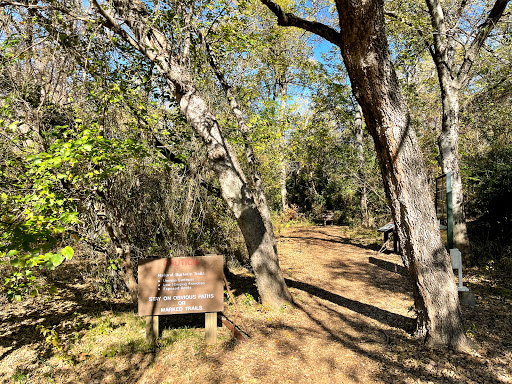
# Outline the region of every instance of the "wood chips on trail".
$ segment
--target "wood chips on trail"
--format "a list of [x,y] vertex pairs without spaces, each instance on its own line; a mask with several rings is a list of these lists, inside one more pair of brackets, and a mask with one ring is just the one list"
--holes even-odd
[[[95,291],[77,282],[62,286],[56,300],[33,299],[29,302],[5,304],[0,314],[0,382],[11,383],[362,383],[511,383],[512,349],[512,306],[510,300],[477,292],[478,308],[463,308],[466,327],[476,346],[474,352],[464,353],[428,348],[410,336],[414,326],[410,287],[398,254],[377,254],[378,244],[348,229],[334,226],[303,226],[283,229],[279,238],[280,263],[296,305],[273,310],[257,303],[253,276],[246,272],[234,271],[227,277],[241,312],[236,324],[251,336],[245,342],[235,341],[225,327],[219,328],[217,345],[205,346],[203,329],[165,329],[155,351],[144,342],[144,323],[126,301],[105,300],[97,297]],[[37,324],[55,330],[59,336],[59,351],[36,331]],[[224,315],[232,321],[238,317],[234,306],[229,299]]]

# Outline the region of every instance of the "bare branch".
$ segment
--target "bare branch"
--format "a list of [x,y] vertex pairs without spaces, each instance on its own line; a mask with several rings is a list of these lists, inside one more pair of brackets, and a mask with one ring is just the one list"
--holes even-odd
[[468,81],[468,76],[474,61],[485,41],[503,14],[510,0],[497,0],[490,11],[484,23],[483,23],[478,27],[478,31],[469,48],[466,52],[464,60],[457,74],[457,80],[460,87]]
[[399,21],[400,22],[413,29],[422,39],[427,50],[428,50],[432,57],[434,56],[434,52],[432,47],[428,42],[428,41],[425,37],[422,30],[416,27],[411,23],[407,21],[394,12],[389,11],[385,11],[385,16],[387,16]]
[[9,6],[19,7],[31,10],[51,10],[60,12],[69,16],[76,20],[87,21],[91,21],[91,19],[86,17],[79,16],[75,14],[68,9],[60,7],[53,5],[47,5],[49,6],[33,4],[10,1],[0,1],[0,8],[4,7]]
[[454,15],[454,19],[456,23],[458,19],[459,20],[463,12],[463,11],[467,4],[467,0],[463,0],[459,6],[457,10]]
[[319,22],[306,20],[291,13],[285,13],[278,4],[271,0],[259,0],[277,16],[278,20],[278,25],[283,26],[293,26],[313,33],[340,47],[343,45],[341,34],[331,27]]
[[28,9],[47,9],[50,7],[34,4],[30,4],[17,2],[11,1],[0,1],[0,7],[10,6],[14,6],[21,7]]
[[131,45],[136,49],[140,51],[144,49],[139,43],[139,42],[132,37],[127,31],[123,29],[119,23],[115,20],[114,16],[107,12],[96,0],[92,0],[92,3],[104,20],[104,26],[116,33],[117,33]]
[[184,44],[181,64],[183,64],[186,68],[190,68],[190,49],[192,37],[191,34],[191,27],[192,19],[194,12],[194,1],[189,2],[190,7],[187,14],[185,5],[183,6],[184,20],[184,25],[185,39]]
[[254,153],[250,137],[250,130],[244,117],[240,106],[231,86],[225,77],[222,71],[212,48],[201,31],[196,32],[199,34],[206,49],[206,53],[208,56],[210,65],[223,89],[228,100],[231,110],[235,117],[244,141],[245,153],[250,169],[250,175],[258,197],[258,202],[261,209],[265,210],[267,206],[261,174],[258,169],[259,167],[259,163]]

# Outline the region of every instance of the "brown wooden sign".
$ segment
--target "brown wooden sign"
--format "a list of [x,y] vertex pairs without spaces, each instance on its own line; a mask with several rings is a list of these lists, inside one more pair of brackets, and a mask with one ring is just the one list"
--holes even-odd
[[223,297],[224,278],[223,273],[223,256],[217,255],[194,257],[175,257],[167,259],[143,259],[138,261],[138,311],[140,316],[154,316],[189,313],[220,312],[224,310]]

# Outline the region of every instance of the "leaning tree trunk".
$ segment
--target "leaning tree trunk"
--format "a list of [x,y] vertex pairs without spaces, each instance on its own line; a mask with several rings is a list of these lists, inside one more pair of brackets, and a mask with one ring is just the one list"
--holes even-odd
[[235,217],[244,237],[256,278],[257,286],[263,302],[278,306],[291,300],[279,266],[274,240],[274,235],[267,227],[261,213],[258,208],[233,151],[222,135],[214,115],[210,112],[206,103],[197,93],[194,88],[182,95],[177,94],[181,110],[189,123],[201,137],[206,146],[210,164],[219,181],[222,195]]
[[400,86],[392,64],[387,44],[382,1],[368,1],[365,5],[353,6],[351,2],[338,0],[340,15],[342,53],[356,97],[363,109],[365,120],[374,141],[386,191],[392,211],[402,251],[412,279],[417,320],[417,333],[433,343],[447,344],[457,348],[464,346],[465,340],[457,291],[449,257],[442,243],[430,190],[427,181],[426,173],[415,134],[411,126],[407,105],[401,93]]
[[357,100],[362,107],[366,123],[375,145],[386,192],[398,232],[402,254],[412,280],[417,319],[417,334],[424,336],[428,342],[448,345],[455,348],[462,348],[466,346],[458,295],[448,254],[443,246],[435,214],[433,201],[427,181],[425,168],[415,134],[410,124],[410,118],[390,56],[385,29],[384,0],[371,0],[356,2],[348,0],[336,0],[340,31],[320,23],[303,19],[292,14],[286,13],[273,0],[260,0],[278,16],[278,24],[299,27],[320,35],[339,47]]
[[267,228],[234,152],[223,136],[215,116],[210,110],[205,100],[201,97],[192,80],[188,69],[179,63],[173,53],[173,47],[162,32],[152,27],[145,4],[139,0],[113,0],[114,9],[127,27],[132,31],[130,35],[117,21],[114,16],[94,1],[95,7],[105,20],[104,24],[154,63],[173,91],[183,114],[194,131],[202,140],[205,145],[211,168],[218,178],[222,196],[236,219],[245,241],[255,275],[259,293],[263,302],[273,306],[279,306],[292,300],[284,280],[279,264],[273,234]]
[[266,198],[262,178],[259,169],[260,165],[253,150],[249,127],[246,121],[240,105],[235,95],[231,86],[225,77],[210,44],[206,40],[206,38],[202,35],[203,42],[205,46],[209,59],[210,65],[221,85],[224,91],[232,112],[235,117],[244,142],[244,149],[245,157],[248,163],[249,173],[254,191],[256,196],[256,203],[261,214],[265,225],[268,231],[272,236],[275,244],[271,215]]

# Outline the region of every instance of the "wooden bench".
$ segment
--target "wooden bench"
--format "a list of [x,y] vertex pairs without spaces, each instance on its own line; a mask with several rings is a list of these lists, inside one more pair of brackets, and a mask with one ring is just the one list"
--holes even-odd
[[398,242],[398,237],[394,222],[390,222],[377,230],[384,233],[384,243],[378,253],[380,253],[385,250],[388,249],[389,245],[389,234],[393,234],[393,252],[398,253],[399,249]]
[[327,211],[322,214],[322,216],[324,225],[324,227],[329,220],[331,222],[331,226],[334,222],[334,212],[332,211]]

